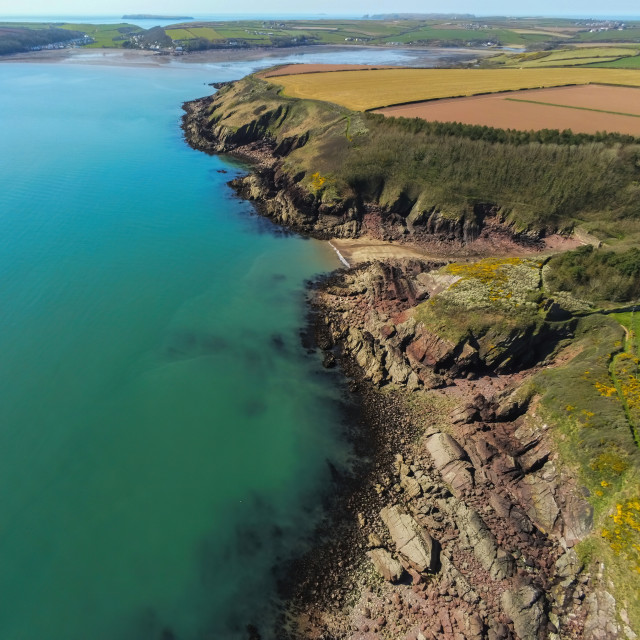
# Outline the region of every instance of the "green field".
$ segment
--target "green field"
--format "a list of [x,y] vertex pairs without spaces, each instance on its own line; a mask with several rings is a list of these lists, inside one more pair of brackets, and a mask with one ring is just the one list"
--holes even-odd
[[501,53],[485,60],[482,66],[514,68],[537,68],[586,66],[605,67],[624,69],[632,69],[639,68],[637,58],[640,53],[640,48],[632,45],[622,46],[616,44],[609,46],[601,46],[578,48],[567,48],[548,51],[540,51],[512,54]]
[[628,338],[626,348],[635,355],[640,355],[640,310],[637,311],[613,314],[616,319],[625,327],[628,332],[627,337]]
[[606,62],[599,61],[588,66],[606,68],[629,69],[640,69],[640,55],[634,55]]
[[387,42],[394,41],[406,43],[427,42],[453,42],[465,44],[470,43],[486,42],[499,43],[505,45],[525,45],[535,42],[545,41],[554,38],[551,34],[546,35],[538,33],[518,33],[512,30],[500,29],[479,29],[475,30],[459,29],[447,29],[428,27],[418,30],[413,30],[393,38],[387,38]]
[[212,40],[221,39],[221,34],[212,28],[208,27],[195,27],[188,30],[189,32],[197,37]]
[[190,30],[182,28],[173,28],[169,29],[165,29],[165,32],[171,37],[173,41],[187,40],[195,38],[194,34]]
[[61,28],[80,31],[84,32],[92,38],[94,42],[86,46],[93,48],[114,48],[122,47],[124,42],[128,39],[128,34],[144,32],[142,28],[127,23],[123,23],[112,25],[90,24],[75,24],[69,23],[61,25]]
[[614,42],[618,41],[633,42],[640,42],[640,28],[632,28],[621,31],[613,30],[592,33],[588,32],[582,32],[576,35],[575,40],[587,42]]
[[123,23],[106,25],[98,24],[56,23],[36,23],[0,22],[0,27],[20,28],[32,30],[44,30],[54,27],[71,31],[77,31],[85,33],[91,37],[94,41],[93,43],[85,46],[96,48],[104,48],[123,47],[123,42],[127,40],[129,34],[144,32],[143,28],[127,23]]

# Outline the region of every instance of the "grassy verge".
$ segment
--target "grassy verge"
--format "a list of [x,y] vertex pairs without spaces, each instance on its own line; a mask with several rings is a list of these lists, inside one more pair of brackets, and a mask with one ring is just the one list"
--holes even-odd
[[640,307],[638,310],[628,312],[612,314],[612,315],[621,325],[627,329],[626,344],[626,350],[636,356],[640,355]]

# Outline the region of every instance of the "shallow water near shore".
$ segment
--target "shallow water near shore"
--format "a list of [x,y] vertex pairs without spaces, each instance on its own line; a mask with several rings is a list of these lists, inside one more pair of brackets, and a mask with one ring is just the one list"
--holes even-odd
[[1,381],[0,393],[0,637],[9,639],[92,640],[232,638],[251,622],[258,622],[275,595],[272,569],[301,544],[317,516],[321,492],[329,477],[327,459],[339,465],[349,453],[341,438],[339,385],[301,345],[299,333],[305,322],[305,279],[340,265],[329,245],[282,233],[253,213],[252,206],[233,197],[226,183],[242,166],[191,150],[183,141],[179,123],[181,102],[207,93],[211,72],[25,65],[0,65],[0,130],[4,148],[0,160]]

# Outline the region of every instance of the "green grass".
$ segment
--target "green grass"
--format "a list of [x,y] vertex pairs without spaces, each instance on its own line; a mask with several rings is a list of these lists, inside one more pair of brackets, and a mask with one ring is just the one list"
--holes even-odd
[[505,29],[445,29],[428,27],[415,30],[410,30],[403,34],[386,38],[387,42],[391,41],[406,42],[434,41],[457,42],[465,43],[470,42],[485,42],[490,41],[510,45],[521,45],[548,40],[552,37],[539,34],[524,34]]
[[210,40],[215,40],[222,39],[222,35],[217,31],[210,27],[195,27],[188,30],[193,36]]
[[607,62],[600,61],[588,66],[607,68],[640,69],[640,55],[634,55]]
[[528,63],[519,66],[530,68],[534,67],[538,68],[586,66],[599,66],[604,63],[616,61],[618,58],[614,56],[607,57],[601,56],[597,56],[593,57],[585,57],[567,58],[560,60],[556,60],[552,59],[548,60],[544,60],[538,63]]
[[575,37],[575,41],[590,42],[615,42],[619,41],[632,42],[640,42],[640,28],[631,28],[621,31],[613,30],[593,33],[587,32],[578,33]]
[[[94,42],[86,47],[97,48],[120,48],[127,39],[127,33],[138,33],[144,31],[139,27],[126,23],[110,25],[92,24],[78,24],[68,23],[60,26],[61,28],[81,31],[93,38]],[[127,30],[125,32],[119,31],[119,29]]]
[[491,58],[484,62],[484,66],[497,66],[527,68],[561,67],[584,66],[622,68],[637,68],[632,64],[627,65],[617,63],[634,57],[639,52],[639,48],[615,46],[592,47],[565,49],[550,51],[529,52],[518,54],[500,54]]
[[628,333],[628,339],[626,345],[626,350],[635,355],[640,355],[640,309],[637,311],[612,314],[612,317],[616,319],[621,325],[627,329]]
[[190,30],[182,28],[166,28],[165,31],[167,34],[173,41],[188,40],[195,38],[195,37]]

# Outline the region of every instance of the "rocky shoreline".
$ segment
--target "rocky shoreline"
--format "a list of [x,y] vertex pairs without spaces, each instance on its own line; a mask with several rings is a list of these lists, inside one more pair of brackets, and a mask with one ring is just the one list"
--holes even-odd
[[[415,319],[413,309],[453,283],[437,273],[439,264],[412,259],[379,261],[336,272],[314,290],[318,343],[329,366],[338,360],[362,401],[362,417],[369,430],[358,438],[366,459],[355,478],[342,478],[334,516],[319,531],[319,546],[295,567],[296,580],[285,585],[290,607],[279,634],[294,638],[402,639],[407,640],[443,639],[535,640],[635,638],[603,581],[572,549],[592,529],[592,510],[570,469],[560,464],[548,427],[538,414],[534,396],[522,391],[540,369],[556,367],[570,359],[574,324],[557,305],[549,304],[544,323],[488,332],[477,340],[445,339]],[[282,158],[304,139],[289,139],[276,145],[257,131],[204,126],[211,97],[185,104],[184,132],[189,145],[209,153],[231,153],[253,163],[253,172],[231,184],[240,196],[255,201],[259,211],[285,227],[319,238],[370,236],[400,242],[404,239],[397,219],[371,207],[359,208],[350,203],[327,208],[312,199],[282,168]],[[525,235],[513,237],[488,210],[479,212],[482,225],[447,220],[435,214],[412,238],[446,250],[454,246],[461,251],[485,237],[499,246],[513,242],[535,249],[541,238]]]
[[[407,264],[383,265],[375,264],[337,273],[317,291],[318,318],[323,327],[320,344],[328,354],[336,350],[355,391],[363,397],[365,422],[370,430],[371,460],[333,524],[335,535],[305,562],[306,575],[295,591],[298,632],[291,637],[372,638],[549,638],[562,626],[562,637],[588,638],[589,610],[583,606],[589,580],[578,557],[570,549],[575,529],[589,528],[589,509],[568,478],[551,478],[551,464],[539,478],[534,471],[546,466],[551,453],[543,433],[532,433],[516,425],[528,407],[515,404],[509,397],[510,386],[505,379],[475,375],[439,389],[407,391],[407,384],[392,383],[381,388],[373,381],[381,375],[374,369],[387,359],[373,354],[390,346],[383,336],[352,337],[363,326],[358,291],[363,291],[362,279],[389,269],[387,281],[381,284],[382,297],[366,308],[385,306],[391,315],[404,313],[409,299],[395,296]],[[541,521],[570,538],[545,533]],[[495,392],[490,400],[479,391],[487,385]],[[408,270],[420,273],[430,266],[412,264]],[[566,504],[566,515],[550,505]]]

